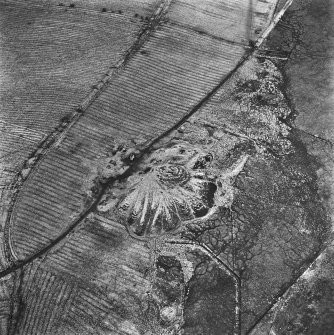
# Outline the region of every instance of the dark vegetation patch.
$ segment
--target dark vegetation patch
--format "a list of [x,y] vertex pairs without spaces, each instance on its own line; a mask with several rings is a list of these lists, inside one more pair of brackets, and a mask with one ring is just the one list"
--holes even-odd
[[233,333],[235,322],[235,284],[232,278],[226,274],[223,270],[219,269],[217,265],[207,258],[199,256],[197,262],[194,274],[188,284],[184,313],[184,324],[183,329],[185,335],[200,335],[204,334],[217,335],[229,335]]
[[291,153],[277,157],[267,154],[263,156],[256,154],[245,144],[239,144],[231,151],[228,159],[232,161],[243,152],[248,151],[252,156],[244,169],[237,178],[234,185],[238,191],[231,210],[222,211],[209,222],[203,231],[193,231],[193,238],[209,246],[215,254],[221,255],[228,265],[240,275],[243,281],[243,304],[242,311],[243,329],[247,329],[256,316],[260,314],[268,303],[283,290],[284,291],[315,257],[321,248],[329,233],[329,223],[325,209],[318,194],[317,183],[317,170],[320,166],[308,152],[296,134],[292,133],[290,137],[292,148]]
[[334,34],[333,24],[332,5],[331,0],[307,0],[299,2],[294,2],[290,9],[286,13],[271,35],[268,41],[268,46],[273,49],[287,50],[290,54],[289,60],[283,65],[286,79],[287,92],[295,109],[295,124],[297,127],[327,139],[332,139],[333,131],[332,133],[333,124],[330,122],[332,113],[332,103],[330,99],[332,95],[331,75],[333,46],[332,41]]
[[174,303],[181,303],[182,295],[181,291],[182,291],[184,281],[182,268],[180,263],[175,257],[171,256],[159,256],[156,264],[157,270],[157,274],[156,287],[159,291],[161,304],[163,305],[170,305]]
[[332,335],[334,327],[334,284],[332,280],[325,278],[318,278],[312,287],[311,287],[305,283],[299,284],[294,296],[289,299],[289,302],[284,311],[279,314],[274,325],[277,330],[278,334],[295,335],[301,334],[316,335]]

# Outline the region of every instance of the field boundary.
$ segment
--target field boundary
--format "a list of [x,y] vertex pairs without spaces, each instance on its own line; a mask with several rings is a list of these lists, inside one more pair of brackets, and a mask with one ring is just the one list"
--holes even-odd
[[101,77],[100,81],[95,84],[92,89],[68,119],[61,121],[59,126],[50,134],[44,137],[40,144],[32,154],[28,158],[23,165],[23,168],[13,181],[10,186],[13,191],[10,202],[4,226],[4,248],[6,261],[11,267],[18,259],[11,243],[11,234],[10,232],[12,213],[19,196],[20,191],[25,181],[29,179],[32,173],[39,165],[45,155],[60,143],[70,129],[80,118],[84,114],[86,110],[112,79],[113,75],[121,71],[132,57],[143,45],[154,30],[169,7],[171,0],[162,0],[158,8],[152,16],[148,24],[143,26],[136,40],[129,49],[125,52],[124,56]]

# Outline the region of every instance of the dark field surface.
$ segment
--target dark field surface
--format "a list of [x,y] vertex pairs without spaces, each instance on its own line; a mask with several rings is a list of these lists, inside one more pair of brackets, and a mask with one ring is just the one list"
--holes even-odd
[[[333,76],[333,2],[325,0],[314,0],[301,3],[296,2],[286,14],[268,42],[273,47],[279,46],[291,52],[290,58],[284,67],[286,76],[287,90],[296,114],[295,124],[309,153],[318,164],[317,173],[317,188],[324,207],[327,209],[327,216],[333,223]],[[332,236],[329,236],[322,252],[304,274],[291,288],[281,300],[276,303],[264,319],[260,321],[251,335],[264,335],[274,332],[278,335],[293,335],[300,334],[325,335],[333,333],[333,303],[332,298],[333,283]]]
[[333,107],[333,48],[334,42],[333,19],[333,3],[328,0],[317,0],[311,1],[309,0],[302,3],[296,1],[278,25],[269,41],[269,45],[275,48],[279,48],[291,52],[290,58],[284,68],[286,73],[288,90],[293,105],[298,116],[295,121],[298,128],[302,130],[331,141],[333,141],[333,116],[332,111]]
[[214,335],[227,334],[232,334],[235,330],[235,312],[236,304],[235,297],[236,285],[234,279],[221,269],[212,260],[204,259],[198,255],[198,258],[201,264],[197,264],[196,269],[192,278],[188,284],[188,292],[187,299],[185,303],[184,328],[184,334],[188,335],[195,334],[210,334]]

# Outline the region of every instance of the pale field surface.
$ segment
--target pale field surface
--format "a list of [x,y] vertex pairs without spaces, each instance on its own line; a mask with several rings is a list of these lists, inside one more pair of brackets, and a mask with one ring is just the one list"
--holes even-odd
[[217,38],[222,38],[237,43],[248,45],[249,41],[257,38],[269,23],[275,9],[276,0],[272,0],[264,2],[256,0],[252,1],[248,0],[201,1],[200,0],[177,0],[173,5],[168,16],[171,21],[185,26],[200,32],[209,34]]

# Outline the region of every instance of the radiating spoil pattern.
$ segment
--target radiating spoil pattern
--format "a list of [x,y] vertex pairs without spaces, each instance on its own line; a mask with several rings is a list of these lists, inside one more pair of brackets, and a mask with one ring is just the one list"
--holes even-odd
[[48,244],[74,221],[85,204],[86,197],[81,187],[89,177],[90,164],[99,159],[108,146],[120,138],[127,140],[142,138],[151,139],[164,133],[188,113],[233,70],[245,53],[242,46],[216,40],[174,25],[163,24],[156,30],[145,44],[127,64],[125,68],[113,77],[108,85],[98,98],[90,105],[85,113],[68,132],[63,142],[49,152],[25,183],[15,207],[11,227],[11,236],[17,258],[22,259],[40,250]]
[[205,216],[214,205],[214,196],[217,189],[216,182],[209,174],[206,169],[210,164],[213,158],[212,154],[196,148],[194,149],[184,144],[179,144],[167,149],[161,150],[154,153],[145,166],[144,173],[136,174],[129,178],[127,186],[129,190],[125,197],[122,197],[118,206],[118,213],[125,219],[129,229],[133,230],[136,235],[141,235],[161,234],[159,233],[167,232],[179,227],[186,222]]

